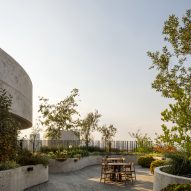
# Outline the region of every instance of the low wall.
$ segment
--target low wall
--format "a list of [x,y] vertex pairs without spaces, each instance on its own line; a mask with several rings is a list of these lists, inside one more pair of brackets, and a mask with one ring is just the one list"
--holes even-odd
[[13,169],[2,171],[0,171],[0,190],[3,191],[22,191],[25,189],[45,182],[48,181],[48,167],[44,167],[44,166],[40,164],[38,165],[34,165],[24,166]]
[[[101,164],[102,158],[105,156],[87,156],[89,157],[84,157],[75,162],[74,159],[75,158],[69,158],[65,161],[58,161],[54,159],[51,159],[49,162],[49,172],[52,173],[58,173],[65,172],[63,173],[79,170],[88,166],[94,165],[98,165]],[[127,156],[123,156],[126,160],[128,162],[132,162],[135,164],[137,164],[138,156],[136,155],[125,155]],[[111,155],[113,156],[108,156],[111,157],[119,157],[119,155]]]
[[80,159],[75,162],[74,159],[75,158],[69,158],[65,161],[59,161],[52,159],[49,162],[49,172],[52,173],[69,172],[79,170],[88,166],[94,165],[101,164],[102,156],[87,156],[89,157],[84,157]]
[[161,171],[160,169],[164,167],[164,166],[162,167],[156,167],[154,172],[154,176],[153,191],[161,191],[162,188],[164,188],[170,184],[188,184],[186,183],[190,184],[191,182],[191,178],[187,178],[185,177],[172,175]]

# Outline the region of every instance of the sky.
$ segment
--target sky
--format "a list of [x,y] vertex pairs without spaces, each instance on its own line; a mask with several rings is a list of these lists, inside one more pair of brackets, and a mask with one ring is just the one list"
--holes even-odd
[[[4,1],[0,0],[0,47],[15,59],[25,70],[31,78],[33,85],[33,122],[37,118],[39,105],[38,96],[49,98],[51,103],[56,103],[69,95],[71,90],[75,88],[79,89],[80,99],[78,110],[83,118],[89,112],[93,112],[96,108],[102,116],[100,124],[113,124],[117,129],[116,140],[128,140],[129,136],[129,132],[136,132],[139,128],[142,133],[146,133],[153,138],[156,132],[160,134],[162,132],[161,127],[162,122],[160,113],[168,106],[168,101],[151,88],[151,83],[156,75],[156,71],[147,69],[151,66],[151,61],[147,55],[147,51],[153,51],[160,50],[164,44],[162,33],[164,21],[172,14],[181,17],[191,6],[191,0],[89,0],[8,0]],[[94,138],[100,138],[97,133]]]

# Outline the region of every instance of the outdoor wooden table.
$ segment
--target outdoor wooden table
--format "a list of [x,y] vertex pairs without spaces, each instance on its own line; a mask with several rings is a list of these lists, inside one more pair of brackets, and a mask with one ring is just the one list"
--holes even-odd
[[[129,163],[120,163],[116,162],[114,163],[107,163],[108,166],[113,167],[114,172],[116,173],[121,172],[122,167],[125,166],[129,165],[130,168],[131,166],[131,164]],[[115,180],[116,180],[116,176],[115,175],[111,178]],[[120,182],[121,181],[121,177],[119,177]]]
[[125,161],[125,158],[121,158],[123,157],[119,158],[106,158],[106,160],[109,164],[110,161],[111,163],[116,162],[114,163],[119,162]]

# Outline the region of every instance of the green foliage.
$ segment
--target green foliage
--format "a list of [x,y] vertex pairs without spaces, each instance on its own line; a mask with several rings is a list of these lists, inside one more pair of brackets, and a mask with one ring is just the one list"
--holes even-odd
[[109,125],[108,127],[105,125],[103,126],[99,128],[98,127],[99,133],[100,131],[102,135],[102,139],[104,142],[106,151],[108,151],[108,153],[111,149],[111,143],[112,139],[115,135],[117,131],[117,130],[113,125]]
[[32,151],[35,152],[36,151],[36,147],[39,146],[35,143],[37,143],[37,137],[41,131],[40,125],[36,120],[36,124],[30,129],[32,130],[30,136],[30,141],[32,144]]
[[75,99],[78,95],[78,89],[74,89],[71,91],[71,95],[67,97],[62,101],[59,102],[59,103],[52,105],[48,103],[48,99],[46,99],[42,97],[40,99],[41,102],[39,110],[42,116],[41,122],[46,128],[47,126],[47,137],[51,138],[52,139],[56,139],[60,138],[61,134],[61,130],[73,130],[76,128],[78,120],[74,120],[74,116],[78,115],[78,111],[77,113],[76,108],[78,106]]
[[17,141],[18,129],[19,125],[14,119],[11,113],[10,113],[12,102],[12,97],[9,95],[8,95],[7,91],[1,88],[0,89],[0,161],[5,161],[14,160],[16,156],[17,152]]
[[162,191],[191,191],[191,184],[171,184],[161,190]]
[[178,175],[186,175],[190,173],[191,169],[191,161],[188,159],[190,159],[185,153],[181,152],[176,152],[178,153],[172,153],[166,154],[166,157],[172,159],[169,161],[169,165],[168,167],[163,169],[163,171],[164,171],[171,174]]
[[55,153],[56,152],[58,148],[54,147],[43,146],[40,148],[40,152],[43,153],[47,153],[51,152]]
[[19,167],[18,163],[17,165],[15,161],[2,161],[4,162],[0,162],[0,171],[5,170],[11,169]]
[[86,117],[83,120],[79,121],[80,131],[81,140],[85,141],[86,148],[90,147],[89,146],[89,144],[91,140],[91,133],[97,129],[98,127],[99,118],[102,116],[98,113],[97,109],[94,113],[92,112],[88,113]]
[[154,169],[157,167],[166,165],[169,163],[165,160],[156,160],[152,162],[151,162],[150,166],[150,170],[153,175],[154,173]]
[[[161,52],[148,52],[148,56],[152,59],[152,66],[149,68],[156,69],[157,73],[155,80],[152,84],[152,88],[161,93],[162,97],[170,98],[174,103],[169,104],[169,108],[166,109],[161,113],[164,124],[162,125],[163,135],[159,136],[160,142],[173,146],[173,145],[177,145],[183,148],[185,147],[185,144],[189,143],[191,140],[190,132],[191,128],[191,71],[190,63],[191,47],[191,40],[190,36],[191,28],[191,10],[188,10],[184,16],[180,19],[174,15],[169,16],[168,20],[165,22],[163,30],[164,40],[168,43],[163,48]],[[170,126],[164,123],[173,124]]]
[[42,147],[40,152],[44,153],[50,158],[73,158],[74,156],[79,154],[80,155],[83,157],[88,156],[89,154],[89,153],[86,149],[85,147],[79,148],[72,148],[64,149],[66,148],[61,148],[57,149],[59,148]]
[[146,134],[142,134],[139,129],[136,133],[129,133],[130,136],[136,140],[137,144],[136,152],[143,153],[149,153],[153,151],[152,141],[150,137]]
[[55,154],[56,156],[56,158],[68,158],[68,151],[66,150],[62,150],[64,151],[57,150]]
[[16,159],[16,162],[20,165],[22,166],[29,165],[43,164],[45,166],[49,165],[48,164],[48,157],[45,155],[38,153],[34,154],[27,150],[24,150],[20,151]]
[[56,154],[53,152],[47,152],[46,154],[49,159],[55,159],[56,158]]
[[138,159],[138,164],[142,166],[142,167],[149,168],[150,168],[151,163],[155,160],[152,156],[148,155],[144,155],[146,156],[140,156]]

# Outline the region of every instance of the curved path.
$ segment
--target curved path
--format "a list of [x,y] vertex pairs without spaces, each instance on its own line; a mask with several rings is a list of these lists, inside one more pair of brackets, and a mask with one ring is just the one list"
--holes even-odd
[[49,181],[46,183],[30,188],[24,191],[120,191],[151,191],[153,187],[153,175],[151,175],[148,169],[144,169],[137,166],[136,165],[136,170],[137,178],[136,182],[133,184],[130,182],[127,183],[127,185],[108,182],[109,183],[100,183],[99,180],[101,167],[99,165],[93,166],[87,167],[81,170],[69,173],[51,174],[49,174]]

